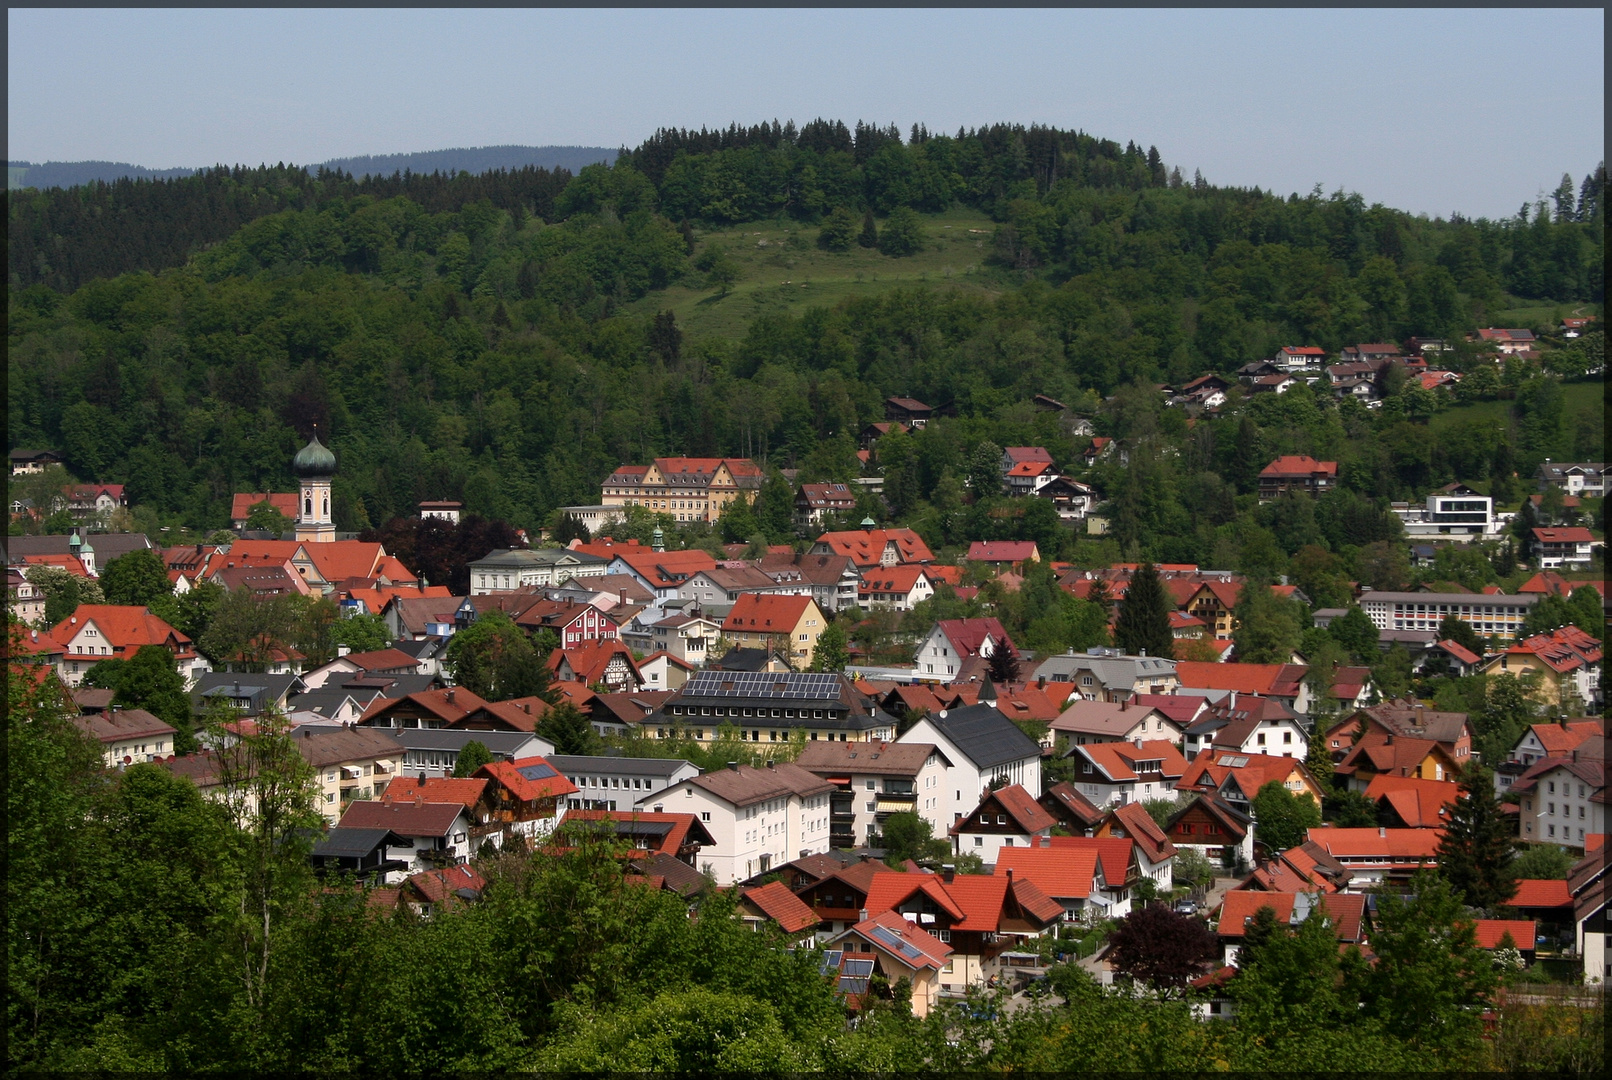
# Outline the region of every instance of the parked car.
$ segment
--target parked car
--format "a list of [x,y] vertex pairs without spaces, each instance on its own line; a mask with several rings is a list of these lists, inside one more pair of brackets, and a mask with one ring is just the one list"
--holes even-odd
[[1188,899],[1183,899],[1174,904],[1174,911],[1179,914],[1188,915],[1195,915],[1198,911],[1198,905],[1194,900]]

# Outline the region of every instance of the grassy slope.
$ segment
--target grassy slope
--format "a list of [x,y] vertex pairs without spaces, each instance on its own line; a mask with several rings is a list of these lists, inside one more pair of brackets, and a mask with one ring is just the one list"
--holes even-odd
[[[809,306],[830,306],[849,296],[873,296],[895,288],[925,283],[993,295],[1002,287],[1001,271],[983,268],[995,226],[985,215],[960,210],[922,218],[929,245],[918,255],[896,259],[859,247],[839,255],[816,248],[817,228],[786,221],[759,222],[697,233],[697,253],[713,243],[729,249],[743,276],[726,297],[714,289],[676,285],[638,301],[624,310],[642,315],[669,309],[675,313],[680,326],[692,337],[742,337],[750,321],[760,314],[783,311],[799,313]],[[795,247],[789,245],[791,235],[799,238]]]
[[[1430,428],[1436,432],[1464,421],[1480,420],[1505,423],[1509,420],[1510,400],[1479,402],[1453,407],[1434,416],[1430,421]],[[1580,413],[1597,413],[1603,407],[1605,399],[1604,380],[1577,381],[1563,384],[1565,403],[1569,427],[1575,426]]]

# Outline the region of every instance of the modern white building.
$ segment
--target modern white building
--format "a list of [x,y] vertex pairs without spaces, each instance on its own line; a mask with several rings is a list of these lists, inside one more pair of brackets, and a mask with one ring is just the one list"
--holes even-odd
[[605,575],[608,560],[585,552],[555,548],[551,549],[508,549],[496,550],[469,565],[471,595],[531,587],[554,586],[576,577],[596,577]]
[[1424,505],[1393,503],[1391,509],[1401,518],[1407,537],[1414,539],[1439,538],[1496,539],[1503,533],[1511,518],[1510,514],[1496,515],[1492,498],[1481,494],[1463,485],[1452,485],[1427,497]]
[[603,755],[550,755],[545,758],[579,790],[568,797],[568,809],[623,811],[644,808],[638,805],[642,800],[700,774],[698,768],[688,761],[680,759],[634,758]]
[[1360,598],[1360,606],[1379,631],[1400,631],[1407,630],[1436,632],[1443,618],[1453,614],[1467,622],[1480,634],[1514,636],[1522,624],[1529,610],[1539,599],[1537,594],[1506,595],[1502,594],[1450,594],[1382,591],[1365,591]]

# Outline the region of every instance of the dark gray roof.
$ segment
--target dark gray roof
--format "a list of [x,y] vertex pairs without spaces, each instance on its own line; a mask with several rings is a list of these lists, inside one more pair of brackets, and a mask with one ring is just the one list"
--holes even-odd
[[[94,533],[85,535],[95,550],[97,566],[103,567],[112,560],[132,551],[150,549],[154,547],[144,533]],[[6,543],[9,556],[54,554],[65,555],[71,553],[67,535],[9,537]]]
[[361,708],[365,708],[383,694],[378,689],[358,688],[349,690],[332,687],[307,691],[290,698],[286,704],[289,711],[311,711],[327,716],[334,715],[344,701],[351,697]]
[[399,698],[433,689],[439,684],[435,675],[372,675],[366,676],[361,673],[355,673],[339,685],[334,678],[329,685],[333,688],[338,685],[346,687],[348,683],[354,684],[348,691],[356,694],[367,689],[379,689],[387,698]]
[[769,659],[773,654],[771,650],[759,648],[745,648],[735,647],[714,662],[715,669],[731,672],[761,672],[766,666]]
[[250,698],[250,709],[255,712],[264,708],[266,704],[280,700],[300,681],[299,676],[292,674],[249,674],[218,672],[210,672],[200,676],[190,694],[194,707],[204,710],[212,699],[217,697]]
[[331,827],[327,834],[313,845],[310,854],[316,857],[361,858],[384,846],[403,846],[406,842],[389,829],[377,828],[341,827]]
[[470,741],[478,741],[497,757],[506,758],[517,756],[540,756],[540,747],[547,743],[530,733],[522,732],[403,728],[399,729],[380,729],[408,750],[436,750],[459,751]]
[[631,860],[629,865],[638,872],[646,875],[663,877],[667,886],[686,898],[706,887],[707,881],[699,871],[666,852],[656,852],[648,856]]
[[448,639],[433,636],[429,636],[418,640],[409,640],[401,639],[394,642],[390,647],[418,660],[433,658],[444,649]]
[[682,759],[639,758],[598,755],[551,755],[546,759],[563,773],[588,772],[605,772],[632,775],[669,777],[680,769],[692,764]]
[[1040,755],[1040,747],[995,707],[984,703],[930,714],[925,718],[978,767],[985,768]]

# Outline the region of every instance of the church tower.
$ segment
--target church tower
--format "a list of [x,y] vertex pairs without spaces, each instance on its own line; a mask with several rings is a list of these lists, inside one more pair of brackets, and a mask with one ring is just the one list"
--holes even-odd
[[309,444],[297,453],[292,464],[292,470],[300,481],[300,493],[295,538],[300,542],[327,542],[335,540],[335,531],[331,511],[331,479],[336,467],[335,455],[320,443],[316,432]]

